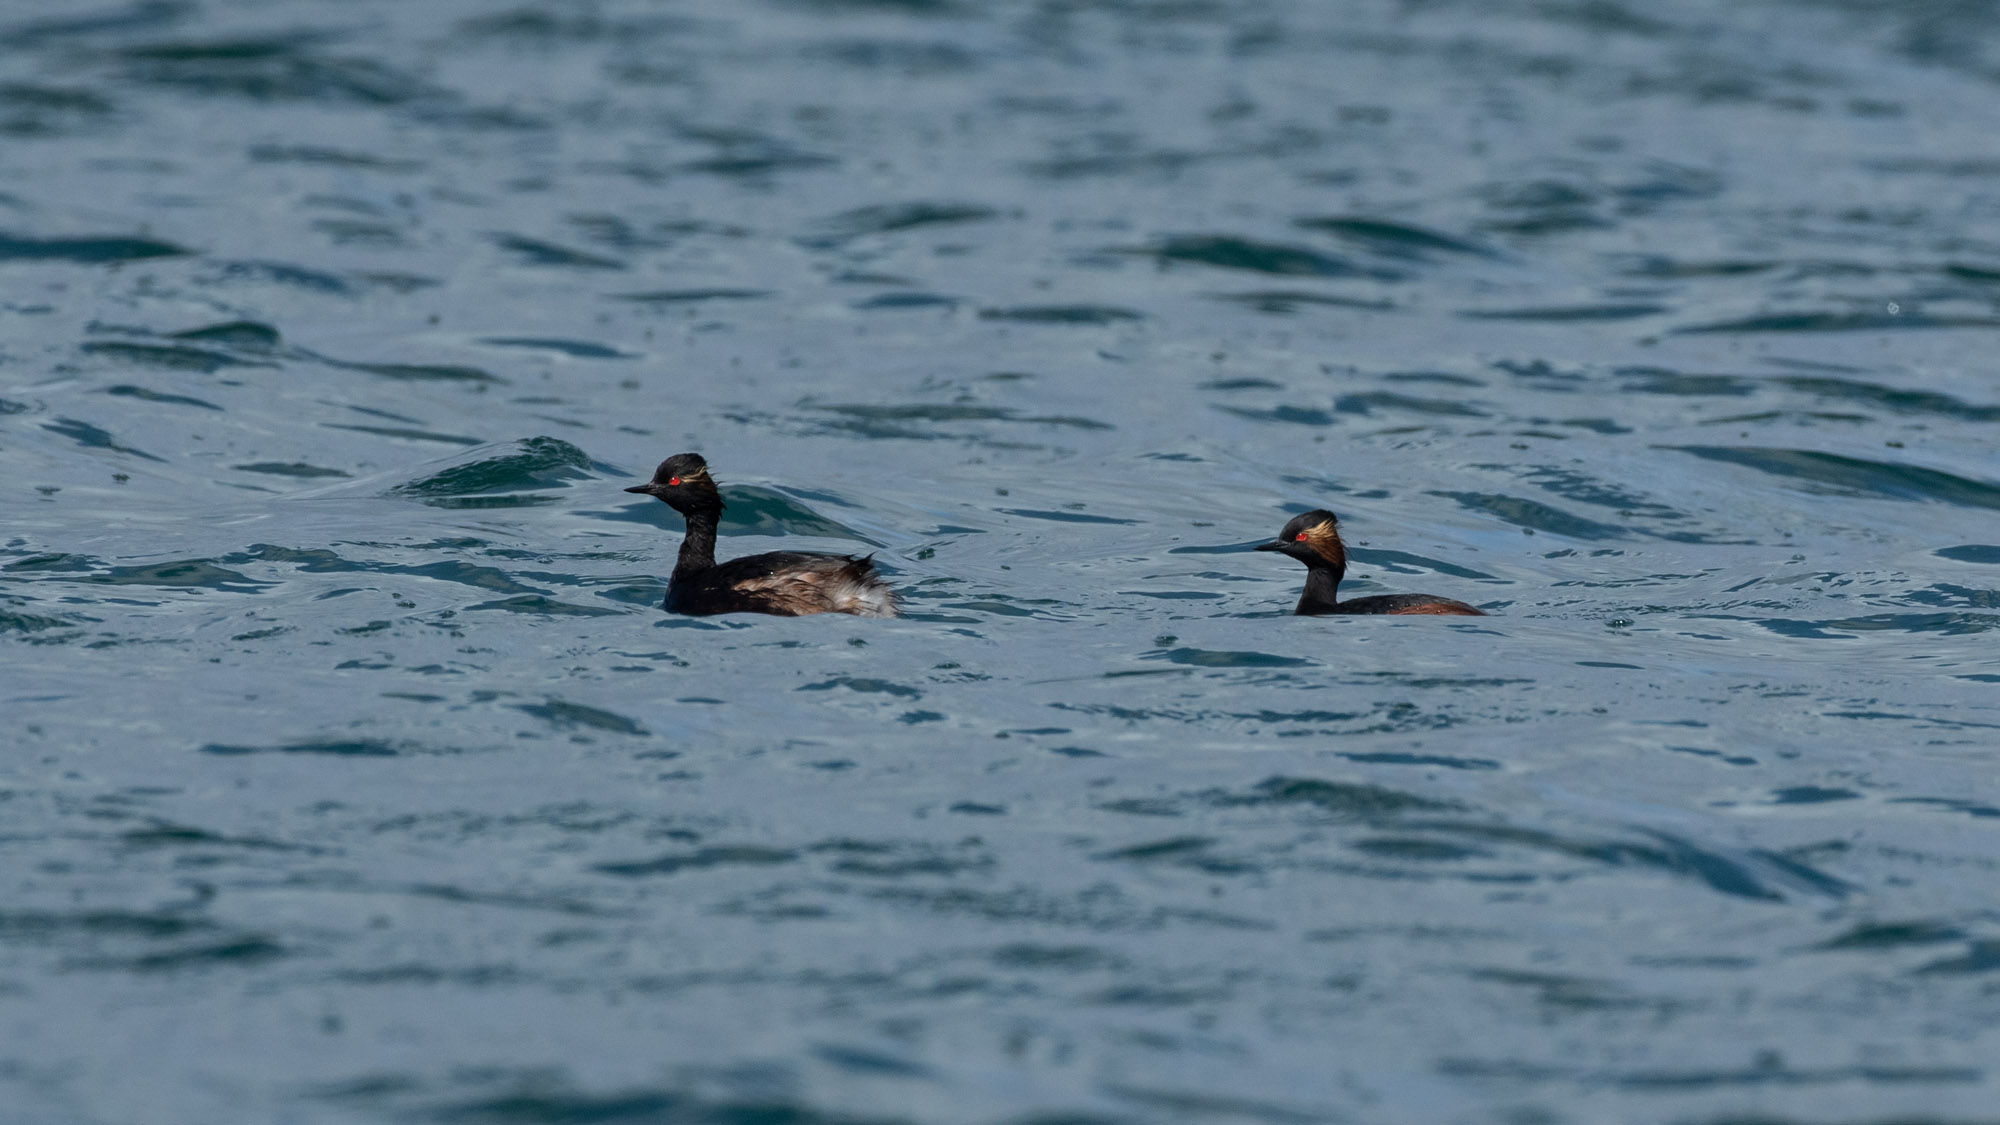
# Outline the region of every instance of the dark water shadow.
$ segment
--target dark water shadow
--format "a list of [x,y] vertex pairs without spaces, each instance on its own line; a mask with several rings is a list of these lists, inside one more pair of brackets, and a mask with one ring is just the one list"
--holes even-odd
[[382,739],[347,739],[327,738],[272,745],[206,744],[199,749],[202,753],[223,756],[240,756],[270,753],[320,755],[339,757],[397,757],[409,752],[408,748]]
[[1969,479],[1940,471],[1892,462],[1882,462],[1816,451],[1754,447],[1658,446],[1706,459],[1741,465],[1775,476],[1807,482],[1807,490],[1838,495],[1929,501],[2000,510],[2000,484]]
[[53,422],[42,424],[42,429],[70,439],[80,446],[127,454],[149,461],[165,463],[165,459],[126,445],[119,444],[108,431],[78,419],[60,418]]
[[0,261],[64,261],[81,264],[107,264],[188,255],[194,252],[175,244],[148,238],[126,237],[100,237],[40,238],[16,236],[0,233]]
[[549,498],[509,496],[533,489],[564,488],[577,481],[598,479],[600,475],[625,476],[620,470],[591,460],[582,449],[559,439],[543,436],[507,443],[494,443],[469,460],[390,488],[388,495],[411,497],[437,507],[500,507],[549,502]]
[[1334,236],[1375,254],[1412,262],[1431,262],[1441,255],[1496,259],[1502,257],[1499,251],[1473,240],[1446,234],[1415,224],[1355,216],[1305,217],[1294,222],[1297,227]]
[[1307,659],[1250,651],[1221,651],[1184,647],[1145,653],[1140,660],[1157,660],[1179,665],[1206,668],[1249,669],[1308,667],[1315,666],[1315,662]]
[[992,220],[1001,214],[996,209],[978,204],[942,202],[911,202],[907,203],[868,205],[825,218],[816,223],[817,233],[798,240],[801,244],[814,249],[828,249],[865,236],[895,233],[914,229],[961,225]]
[[978,313],[982,319],[1041,325],[1102,326],[1145,319],[1144,313],[1121,307],[1100,305],[1068,304],[1064,305],[1038,305],[984,308]]
[[1934,316],[1911,312],[1897,314],[1869,312],[1816,312],[1789,314],[1771,314],[1683,327],[1671,330],[1677,334],[1759,333],[1824,333],[1987,328],[2000,327],[2000,318],[1964,316]]
[[1773,618],[1750,620],[1776,635],[1801,639],[1855,639],[1861,634],[1882,632],[1929,633],[1954,636],[1975,634],[2000,628],[2000,614],[1948,613],[1888,613],[1827,620],[1804,620]]
[[1626,528],[1591,520],[1533,500],[1500,494],[1461,492],[1431,492],[1430,494],[1453,499],[1466,509],[1487,513],[1515,526],[1574,539],[1600,541],[1627,538],[1632,534]]
[[1185,264],[1282,276],[1395,281],[1403,276],[1400,271],[1377,266],[1366,266],[1307,247],[1213,234],[1167,236],[1152,245],[1120,251],[1127,254],[1149,258],[1163,265]]
[[1928,415],[1979,422],[2000,421],[2000,406],[1975,405],[1942,393],[1901,389],[1874,383],[1827,377],[1785,376],[1769,380],[1787,388],[1821,397],[1859,403],[1901,414]]
[[1669,305],[1630,303],[1602,304],[1523,307],[1498,309],[1463,309],[1456,314],[1464,319],[1558,323],[1627,321],[1661,315],[1672,311]]

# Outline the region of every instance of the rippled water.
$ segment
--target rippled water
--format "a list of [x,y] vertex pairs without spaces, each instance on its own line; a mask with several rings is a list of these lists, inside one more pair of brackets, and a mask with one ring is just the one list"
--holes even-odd
[[[15,3],[0,21],[0,685],[12,750],[0,762],[0,1120],[28,1122],[1697,1122],[1962,1121],[1997,1104],[2000,824],[2000,397],[1991,356],[2000,314],[2000,10],[1968,3],[1115,0],[705,0],[542,4],[147,0],[72,11]],[[658,609],[680,521],[622,488],[681,448],[707,454],[730,502],[723,555],[781,547],[873,552],[913,610],[906,620],[667,618]],[[1250,550],[1298,510],[1338,510],[1358,560],[1346,593],[1428,591],[1484,605],[1489,619],[1292,619],[1300,568]]]

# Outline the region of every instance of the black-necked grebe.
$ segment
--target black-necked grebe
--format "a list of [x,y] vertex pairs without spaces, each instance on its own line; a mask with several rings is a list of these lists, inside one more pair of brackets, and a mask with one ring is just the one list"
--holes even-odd
[[723,501],[701,455],[683,452],[660,463],[651,482],[623,490],[655,496],[685,516],[686,532],[668,587],[663,609],[685,615],[711,615],[746,612],[786,616],[837,613],[879,617],[897,617],[899,608],[894,592],[874,571],[871,558],[798,552],[772,552],[736,558],[717,565],[714,555],[715,538]]
[[1294,611],[1298,615],[1361,614],[1484,615],[1483,611],[1463,602],[1426,594],[1397,594],[1369,596],[1342,601],[1336,600],[1336,589],[1346,570],[1346,552],[1338,531],[1336,515],[1326,510],[1313,510],[1288,520],[1277,540],[1256,546],[1259,551],[1279,551],[1304,563],[1309,569],[1304,591]]

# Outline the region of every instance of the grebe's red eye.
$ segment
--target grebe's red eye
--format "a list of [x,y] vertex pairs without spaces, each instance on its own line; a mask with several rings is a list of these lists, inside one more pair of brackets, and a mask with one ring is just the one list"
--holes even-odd
[[678,486],[682,483],[681,478],[677,476],[672,476],[667,483],[671,486]]
[[1300,532],[1295,537],[1295,541],[1305,541],[1307,537],[1306,532]]

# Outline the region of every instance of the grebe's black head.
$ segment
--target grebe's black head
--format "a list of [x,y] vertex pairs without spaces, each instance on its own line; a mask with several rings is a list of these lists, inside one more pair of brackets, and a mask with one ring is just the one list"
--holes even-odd
[[716,485],[710,476],[704,459],[696,453],[680,453],[661,462],[650,483],[624,488],[626,492],[653,495],[684,514],[692,510],[720,510],[723,505]]
[[1276,540],[1256,546],[1256,550],[1281,552],[1312,567],[1328,566],[1343,569],[1346,561],[1344,547],[1338,532],[1337,517],[1329,511],[1321,509],[1300,514],[1287,522]]

